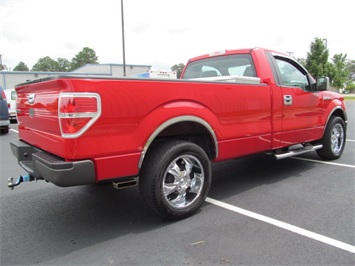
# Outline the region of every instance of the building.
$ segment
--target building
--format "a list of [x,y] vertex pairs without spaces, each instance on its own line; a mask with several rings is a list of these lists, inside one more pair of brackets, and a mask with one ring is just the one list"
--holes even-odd
[[[77,76],[81,76],[85,75],[90,76],[117,78],[123,77],[124,73],[122,64],[88,64],[71,72],[44,72],[22,71],[0,71],[0,84],[5,90],[14,88],[18,84],[37,79],[45,78],[55,76],[62,75],[71,76],[69,75]],[[149,71],[151,69],[151,65],[126,65],[126,77],[135,77],[137,74]]]

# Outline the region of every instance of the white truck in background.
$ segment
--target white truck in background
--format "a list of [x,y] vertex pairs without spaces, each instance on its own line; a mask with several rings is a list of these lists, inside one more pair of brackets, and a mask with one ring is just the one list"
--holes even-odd
[[143,78],[164,79],[176,79],[177,77],[177,72],[175,71],[163,71],[153,70],[149,70],[149,71],[142,73],[137,74],[136,77]]
[[16,109],[16,101],[17,97],[16,92],[14,88],[10,89],[6,89],[5,92],[8,104],[9,112],[9,117],[10,121],[15,121],[17,120]]

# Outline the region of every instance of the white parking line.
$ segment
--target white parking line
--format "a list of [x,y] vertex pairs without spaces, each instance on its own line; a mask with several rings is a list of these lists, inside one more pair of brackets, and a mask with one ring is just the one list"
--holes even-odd
[[10,129],[10,131],[12,131],[16,133],[20,133],[18,131],[14,129]]
[[355,142],[355,140],[353,140],[347,139],[346,142]]
[[301,228],[275,219],[262,215],[240,208],[220,201],[207,197],[206,200],[207,202],[212,204],[226,209],[249,217],[281,228],[295,233],[315,240],[335,247],[355,254],[355,246],[324,236],[307,230]]
[[330,165],[346,167],[351,168],[355,168],[355,165],[344,164],[332,162],[316,160],[304,158],[298,157],[290,157],[293,159],[301,160],[305,161],[314,162],[322,164],[326,164]]
[[[335,247],[355,254],[355,246],[321,235],[304,229],[281,221],[262,215],[240,208],[217,200],[207,197],[206,202],[243,215],[266,223],[273,225],[278,227],[292,232],[318,241]],[[326,164],[347,167],[351,168],[355,168],[355,165],[342,164],[331,162],[321,161],[303,158],[295,157],[291,157],[294,159],[307,161]],[[20,133],[17,130],[11,129],[10,130],[16,133]],[[351,140],[347,139],[347,141],[351,142],[355,142],[355,140]]]

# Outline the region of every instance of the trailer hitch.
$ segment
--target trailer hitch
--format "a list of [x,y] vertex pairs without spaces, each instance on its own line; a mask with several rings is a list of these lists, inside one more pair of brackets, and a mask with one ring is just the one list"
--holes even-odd
[[25,182],[35,181],[37,179],[31,175],[24,175],[22,176],[20,175],[15,183],[14,182],[13,183],[14,179],[13,177],[9,177],[8,180],[8,186],[12,191],[14,188],[14,187],[19,185],[20,183]]

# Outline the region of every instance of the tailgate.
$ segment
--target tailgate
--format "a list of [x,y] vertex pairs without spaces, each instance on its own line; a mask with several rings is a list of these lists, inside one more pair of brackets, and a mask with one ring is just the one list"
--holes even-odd
[[17,97],[17,113],[19,129],[19,135],[21,139],[39,148],[54,151],[56,146],[58,149],[58,140],[60,137],[60,129],[58,121],[58,97],[61,90],[57,80],[48,80],[43,82],[21,84],[16,87]]
[[[63,77],[53,77],[26,83],[16,86],[17,98],[17,112],[19,127],[19,133],[20,139],[38,148],[68,160],[75,159],[79,159],[88,156],[86,142],[81,140],[80,143],[77,138],[83,134],[98,119],[101,114],[101,101],[100,97],[97,93],[87,92],[87,87],[75,88],[70,79]],[[85,149],[79,145],[86,147]]]
[[61,89],[60,88],[56,81],[46,81],[46,82],[30,84],[31,85],[18,86],[16,89],[18,98],[17,99],[17,113],[19,121],[19,127],[28,131],[52,135],[60,136],[60,130],[58,120],[58,97]]

